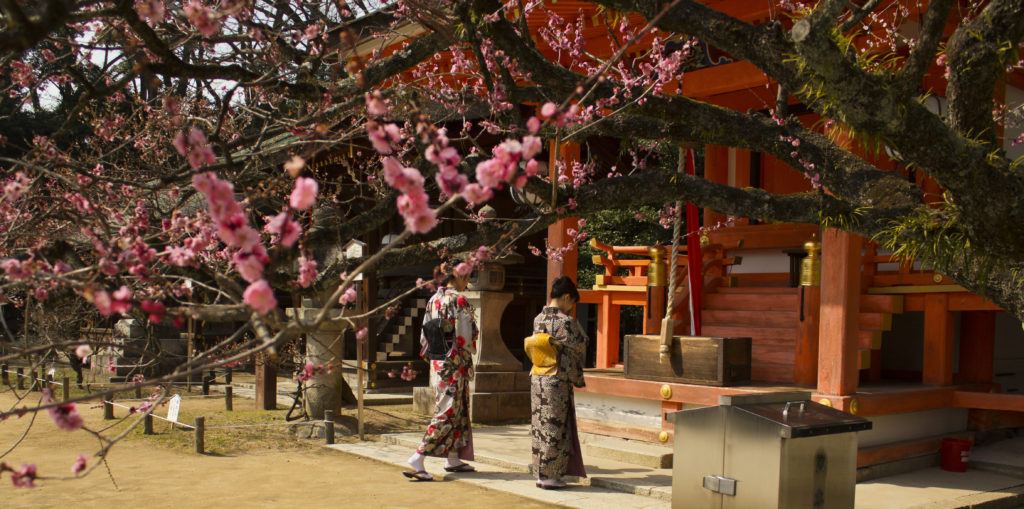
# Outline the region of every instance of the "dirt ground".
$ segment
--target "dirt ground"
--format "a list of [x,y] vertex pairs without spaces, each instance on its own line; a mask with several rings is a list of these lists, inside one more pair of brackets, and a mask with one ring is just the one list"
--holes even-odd
[[[46,412],[39,414],[22,442],[15,449],[0,457],[1,461],[18,468],[23,463],[35,463],[40,477],[34,489],[12,487],[9,473],[0,474],[0,506],[5,508],[142,506],[147,508],[230,507],[357,507],[422,508],[427,502],[447,499],[468,501],[474,506],[532,508],[555,507],[454,481],[415,483],[404,479],[397,467],[321,448],[322,440],[301,440],[289,426],[281,426],[285,411],[257,412],[252,400],[235,398],[233,412],[224,411],[223,396],[207,398],[184,398],[179,422],[192,423],[196,414],[207,417],[206,455],[193,453],[192,433],[169,429],[168,423],[156,420],[154,437],[142,435],[142,425],[113,447],[106,462],[83,478],[71,478],[71,466],[80,453],[90,455],[89,466],[97,461],[92,455],[101,448],[96,437],[82,430],[67,432],[58,429]],[[412,413],[409,406],[367,408],[369,436],[382,432],[419,429],[424,419]],[[107,429],[103,435],[115,435],[127,429],[134,418],[115,421],[103,420],[102,406],[78,405],[89,430]],[[18,441],[29,425],[30,416],[0,421],[0,455]],[[356,440],[345,431],[355,429],[354,409],[346,409],[339,419],[338,441]],[[5,386],[0,389],[0,408],[8,410],[16,400]],[[266,427],[218,429],[214,427],[243,424],[274,424]],[[115,417],[126,417],[127,411],[118,407]],[[154,414],[166,416],[166,407],[161,407]]]

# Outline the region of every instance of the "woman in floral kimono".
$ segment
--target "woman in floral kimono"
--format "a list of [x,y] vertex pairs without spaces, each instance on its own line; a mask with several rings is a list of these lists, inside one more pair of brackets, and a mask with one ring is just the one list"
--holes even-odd
[[468,267],[461,263],[452,273],[446,286],[442,287],[428,300],[421,337],[421,355],[430,365],[430,379],[435,395],[434,415],[417,450],[407,461],[414,470],[402,472],[406,477],[420,481],[428,481],[434,479],[424,468],[424,456],[446,457],[445,470],[449,472],[471,472],[476,469],[462,460],[474,460],[469,414],[469,387],[473,374],[473,356],[476,350],[477,327],[474,318],[474,310],[460,293],[465,290],[469,279]]
[[537,486],[544,489],[557,489],[567,487],[561,479],[563,475],[586,477],[576,427],[573,386],[584,387],[583,367],[588,339],[580,324],[569,314],[579,299],[577,288],[570,278],[562,276],[553,281],[549,303],[534,320],[534,333],[545,332],[551,336],[551,342],[558,352],[557,372],[552,375],[531,375],[531,425],[533,468],[537,476]]

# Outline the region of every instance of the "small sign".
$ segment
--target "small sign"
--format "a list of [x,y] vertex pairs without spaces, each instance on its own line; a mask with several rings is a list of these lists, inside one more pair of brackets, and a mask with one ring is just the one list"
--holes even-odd
[[167,420],[173,422],[177,422],[179,412],[182,398],[179,394],[175,394],[170,398],[168,407]]

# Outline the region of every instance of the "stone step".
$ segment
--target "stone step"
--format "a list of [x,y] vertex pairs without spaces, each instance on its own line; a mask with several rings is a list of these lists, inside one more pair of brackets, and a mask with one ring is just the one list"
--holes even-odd
[[654,444],[640,441],[587,433],[580,433],[581,444],[585,457],[590,456],[599,457],[652,468],[672,468],[673,450],[670,446]]

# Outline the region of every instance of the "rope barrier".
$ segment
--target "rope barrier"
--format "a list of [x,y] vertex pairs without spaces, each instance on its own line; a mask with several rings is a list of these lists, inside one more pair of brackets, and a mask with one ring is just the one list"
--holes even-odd
[[[184,427],[192,429],[195,429],[195,426],[179,422],[180,421],[173,421],[165,418],[151,412],[150,416],[156,418]],[[110,401],[104,400],[103,403],[122,408],[129,410],[133,408]]]
[[14,374],[20,377],[28,379],[32,379],[43,382],[51,383],[51,384],[63,386],[63,382],[59,382],[31,376],[21,373],[16,372],[18,371],[7,370],[3,370],[4,372]]

